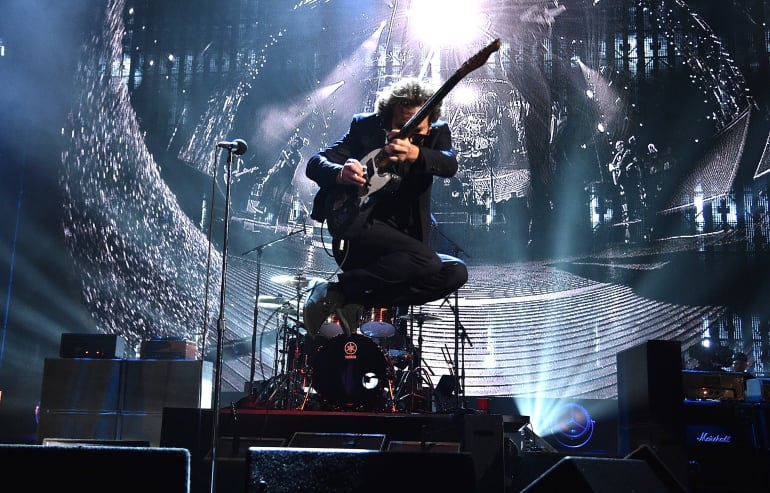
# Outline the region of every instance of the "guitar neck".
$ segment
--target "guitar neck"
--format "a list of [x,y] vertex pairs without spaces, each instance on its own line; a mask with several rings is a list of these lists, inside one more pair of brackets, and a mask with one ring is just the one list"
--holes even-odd
[[412,135],[415,131],[420,122],[424,120],[453,88],[469,73],[483,65],[491,54],[499,49],[501,44],[500,40],[496,39],[468,60],[448,79],[443,84],[404,125],[397,134],[397,138],[406,138]]
[[420,108],[404,125],[397,134],[397,138],[406,138],[411,136],[415,131],[420,122],[424,120],[453,88],[460,82],[465,75],[457,71],[423,104]]

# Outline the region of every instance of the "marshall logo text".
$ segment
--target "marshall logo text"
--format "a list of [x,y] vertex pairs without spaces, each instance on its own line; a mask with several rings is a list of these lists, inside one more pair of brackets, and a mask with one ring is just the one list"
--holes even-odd
[[695,437],[697,442],[706,443],[732,443],[732,436],[728,434],[724,434],[724,435],[717,433],[702,432],[699,436]]

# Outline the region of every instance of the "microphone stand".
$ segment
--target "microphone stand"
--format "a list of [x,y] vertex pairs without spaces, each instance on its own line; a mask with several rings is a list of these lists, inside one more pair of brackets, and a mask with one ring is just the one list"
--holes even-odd
[[[465,391],[465,369],[464,365],[465,345],[466,341],[472,348],[473,345],[466,331],[459,318],[458,297],[459,290],[456,290],[453,295],[454,299],[454,304],[446,299],[447,303],[454,314],[455,330],[454,365],[457,372],[455,382],[456,410],[464,409]],[[460,346],[462,346],[462,358],[460,358]]]
[[457,243],[437,227],[437,222],[435,218],[431,213],[431,228],[434,230],[451,245],[453,255],[458,256],[463,253],[467,258],[471,258],[471,256],[468,252],[461,248],[459,244]]
[[212,408],[212,428],[211,459],[210,489],[212,493],[216,490],[216,476],[217,448],[219,440],[219,414],[223,360],[224,337],[225,327],[225,308],[228,248],[231,186],[231,174],[233,157],[238,151],[232,148],[227,148],[228,154],[227,159],[224,220],[220,298],[219,316],[217,322],[217,347],[215,363],[215,372]]
[[[461,324],[459,316],[459,290],[456,290],[453,295],[454,299],[454,306],[447,296],[445,300],[454,314],[455,336],[454,354],[455,384],[456,409],[460,410],[464,408],[465,393],[464,384],[465,375],[464,358],[465,340],[472,348],[472,343],[463,325]],[[454,241],[438,228],[435,219],[431,213],[431,226],[438,234],[450,243],[453,256],[458,257],[461,252],[470,259],[471,256],[461,248],[459,244]],[[462,362],[460,359],[460,347],[462,344]]]
[[244,256],[256,251],[257,253],[257,274],[255,294],[255,301],[253,315],[253,327],[252,334],[251,357],[250,375],[248,385],[248,394],[250,398],[253,395],[254,387],[254,381],[256,366],[256,353],[257,341],[259,305],[259,301],[261,281],[261,272],[262,254],[265,248],[284,240],[301,232],[306,232],[304,223],[302,229],[298,229],[278,238],[243,252],[240,256]]

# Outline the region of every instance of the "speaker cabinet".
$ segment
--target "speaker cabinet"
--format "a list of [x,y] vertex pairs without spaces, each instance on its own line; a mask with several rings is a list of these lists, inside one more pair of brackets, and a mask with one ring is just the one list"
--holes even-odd
[[16,445],[0,445],[0,478],[11,489],[27,489],[37,491],[77,491],[81,493],[101,493],[105,491],[116,493],[152,492],[163,493],[190,493],[190,453],[184,449],[131,447]]
[[390,493],[403,490],[416,491],[441,491],[476,492],[474,468],[471,456],[465,453],[438,453],[380,452],[367,450],[317,449],[254,447],[248,450],[247,464],[248,470],[247,493],[293,493],[299,491],[346,493]]
[[48,409],[62,411],[116,411],[120,405],[122,360],[116,359],[68,359],[48,358],[44,360],[43,382],[40,401],[41,409]]
[[756,491],[755,485],[770,484],[769,480],[767,456],[763,456],[759,447],[761,440],[761,433],[758,420],[758,407],[749,403],[734,401],[687,401],[685,405],[686,429],[686,441],[689,464],[690,485],[694,491],[728,491],[737,493],[742,492]]
[[684,393],[682,379],[682,362],[681,343],[677,341],[652,340],[617,353],[618,414],[618,452],[624,455],[643,445],[651,447],[664,462],[682,484],[688,484],[688,465],[685,447],[684,410]]
[[39,419],[37,431],[38,438],[41,444],[47,438],[88,439],[116,440],[120,439],[118,412],[90,412],[86,413],[74,412],[61,412],[42,410]]
[[682,363],[681,344],[677,341],[651,340],[618,353],[617,358],[618,409],[620,432],[619,436],[621,453],[628,453],[641,444],[635,443],[627,431],[637,426],[653,424],[670,432],[672,440],[683,441],[682,419],[684,394],[682,382]]
[[551,493],[557,491],[568,491],[572,493],[589,493],[596,492],[617,493],[634,492],[657,493],[671,493],[667,486],[652,470],[644,460],[628,459],[574,457],[567,456],[562,459],[522,490],[522,493]]
[[123,411],[134,412],[162,412],[164,407],[210,407],[212,400],[212,379],[213,369],[212,362],[192,360],[143,360],[125,360],[125,381]]
[[39,443],[48,438],[70,438],[149,441],[153,445],[159,445],[162,428],[163,408],[170,406],[211,407],[213,363],[205,361],[169,360],[71,359],[47,358],[45,362],[41,398],[41,410],[37,433]]

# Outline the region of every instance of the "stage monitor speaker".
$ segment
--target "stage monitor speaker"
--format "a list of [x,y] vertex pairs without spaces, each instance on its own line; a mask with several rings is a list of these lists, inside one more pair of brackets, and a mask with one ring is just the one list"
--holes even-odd
[[477,490],[486,493],[503,493],[505,489],[505,471],[503,422],[500,415],[478,414],[466,414],[464,418],[464,429],[463,450],[470,453],[473,457],[477,481]]
[[411,452],[434,453],[457,453],[461,452],[461,444],[458,442],[446,442],[394,441],[390,441],[387,450],[390,452]]
[[152,443],[142,440],[111,440],[89,439],[54,438],[53,438],[46,438],[42,440],[43,445],[48,446],[59,446],[63,447],[68,446],[72,447],[89,446],[103,446],[126,447],[150,447]]
[[87,446],[4,445],[0,444],[0,476],[7,489],[27,489],[37,491],[76,491],[80,493],[133,493],[137,492],[164,493],[190,493],[190,453],[184,449],[132,447]]
[[653,471],[644,460],[624,459],[580,457],[566,456],[523,489],[521,493],[550,493],[558,491],[568,491],[572,493],[630,493],[634,492],[657,493],[669,493],[673,492],[667,486]]
[[380,452],[367,450],[276,448],[249,448],[248,453],[248,493],[294,493],[298,491],[311,491],[317,493],[390,493],[401,490],[418,491],[429,491],[476,492],[473,465],[471,455],[464,453]]
[[378,451],[383,450],[386,438],[384,434],[331,433],[295,432],[290,441],[288,446],[296,448],[327,448],[350,449],[361,449]]
[[647,463],[650,468],[666,486],[671,493],[686,493],[690,489],[682,483],[671,470],[651,447],[646,445],[643,445],[638,447],[624,458],[628,459],[641,460]]
[[[256,447],[285,447],[285,440],[280,438],[232,437],[220,437],[218,443],[216,455],[217,459],[216,474],[216,491],[230,493],[243,493],[246,489],[247,467],[247,457],[249,448]],[[210,449],[196,472],[193,464],[193,493],[210,491],[211,477],[212,452]]]
[[509,473],[511,477],[511,484],[508,491],[519,492],[530,484],[561,460],[568,455],[564,453],[540,451],[531,451],[529,452],[523,452],[518,455],[512,456],[509,466]]

